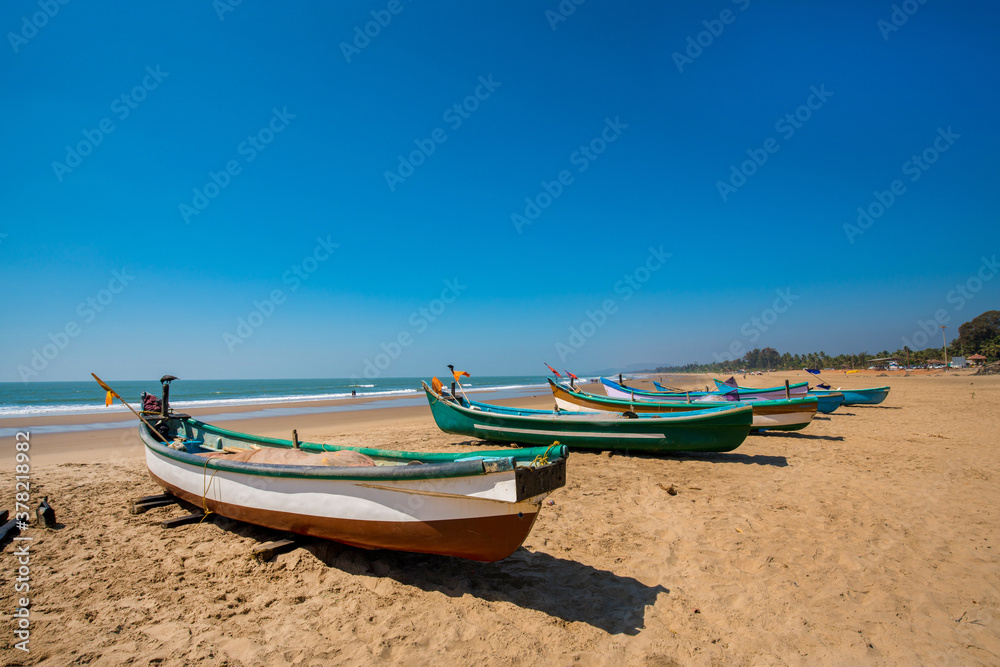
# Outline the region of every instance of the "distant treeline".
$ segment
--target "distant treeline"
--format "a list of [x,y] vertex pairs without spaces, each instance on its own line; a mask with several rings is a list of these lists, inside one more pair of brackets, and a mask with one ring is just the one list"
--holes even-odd
[[[824,368],[845,369],[867,368],[873,358],[895,358],[900,365],[922,365],[934,360],[944,360],[945,348],[927,348],[920,350],[911,350],[905,346],[893,352],[886,350],[873,354],[866,352],[831,356],[822,351],[805,354],[780,353],[772,347],[754,349],[748,352],[740,359],[704,364],[691,363],[686,365],[657,367],[646,372],[666,373],[677,372],[700,373],[733,371],[738,369],[757,370],[798,370],[804,368]],[[948,345],[948,357],[981,354],[989,361],[1000,359],[1000,311],[993,310],[984,313],[959,327],[959,336]]]

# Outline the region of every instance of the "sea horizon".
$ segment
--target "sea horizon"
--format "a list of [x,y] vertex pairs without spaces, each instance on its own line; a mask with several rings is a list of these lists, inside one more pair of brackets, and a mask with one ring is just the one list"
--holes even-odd
[[[364,398],[402,397],[419,395],[421,391],[420,381],[430,381],[431,376],[422,377],[237,379],[176,380],[171,383],[170,406],[179,409],[212,408]],[[105,392],[92,381],[0,382],[0,418],[13,418],[74,415],[128,411],[117,400],[110,406],[105,406]],[[494,376],[463,378],[463,387],[472,392],[525,389],[546,386],[546,375]],[[159,396],[162,387],[157,380],[105,380],[112,388],[129,402],[137,406],[142,391]],[[439,374],[440,379],[447,384],[452,380]]]

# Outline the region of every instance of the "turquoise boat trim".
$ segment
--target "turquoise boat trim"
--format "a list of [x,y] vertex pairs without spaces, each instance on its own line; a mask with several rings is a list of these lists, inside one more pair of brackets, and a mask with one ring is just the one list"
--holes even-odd
[[[374,458],[402,461],[432,461],[449,462],[470,457],[504,458],[512,457],[519,461],[531,461],[546,454],[547,448],[543,447],[470,452],[466,453],[429,453],[346,446],[300,441],[300,446],[303,450],[319,452],[350,451],[358,452]],[[246,434],[221,428],[189,417],[184,422],[198,427],[206,432],[232,439],[239,439],[251,442],[287,448],[294,447],[291,440],[280,439]]]
[[882,403],[887,397],[890,390],[889,386],[878,387],[859,389],[847,389],[839,388],[835,390],[810,389],[810,394],[819,396],[837,393],[842,393],[844,397],[844,405],[876,405]]
[[[176,461],[208,470],[229,471],[253,476],[354,481],[385,481],[453,478],[480,475],[500,469],[514,469],[518,463],[526,464],[546,458],[552,460],[568,457],[568,450],[565,446],[528,448],[458,453],[425,453],[330,445],[300,442],[301,449],[315,453],[341,451],[355,451],[377,459],[392,461],[420,461],[423,465],[349,467],[273,464],[233,461],[220,458],[211,458],[173,449],[158,440],[144,423],[139,429],[145,446],[157,454]],[[292,441],[246,434],[216,427],[190,418],[169,420],[175,427],[170,431],[180,433],[182,427],[186,433],[195,429],[224,437],[227,441],[249,443],[285,449],[293,449]],[[208,452],[219,451],[202,445],[197,439],[191,438],[189,442]]]

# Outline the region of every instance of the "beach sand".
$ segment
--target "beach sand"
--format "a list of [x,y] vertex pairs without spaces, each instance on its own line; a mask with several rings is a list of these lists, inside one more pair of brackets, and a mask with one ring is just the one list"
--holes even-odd
[[[174,506],[132,516],[128,501],[160,491],[148,478],[134,429],[31,436],[33,502],[47,494],[62,527],[52,530],[31,528],[31,653],[16,651],[10,622],[0,637],[2,664],[187,665],[441,664],[726,665],[787,664],[1000,664],[1000,461],[996,454],[1000,407],[1000,377],[977,377],[964,372],[882,377],[871,371],[833,378],[834,387],[893,386],[883,405],[842,408],[797,433],[753,435],[734,453],[704,456],[632,456],[573,451],[568,463],[568,485],[553,494],[523,547],[505,561],[489,564],[385,551],[366,551],[317,540],[261,564],[249,557],[253,547],[280,534],[213,516],[201,524],[163,530],[158,522],[185,512]],[[287,437],[293,427],[304,440],[426,451],[477,447],[437,430],[426,407],[388,409],[226,422],[227,428]],[[4,547],[0,601],[7,614],[15,607],[13,546]],[[14,498],[13,438],[4,438],[1,452],[3,510]],[[802,372],[740,379],[743,384],[761,386],[808,379]],[[549,408],[552,396],[540,395],[515,402]],[[705,385],[706,377],[690,377],[690,386]]]

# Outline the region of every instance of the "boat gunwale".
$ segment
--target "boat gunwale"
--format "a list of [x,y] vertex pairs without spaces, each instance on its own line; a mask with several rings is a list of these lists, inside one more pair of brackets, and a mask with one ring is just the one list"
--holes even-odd
[[[726,384],[713,377],[713,381],[717,387],[717,391],[704,391],[700,390],[686,391],[666,391],[642,389],[636,389],[601,376],[600,381],[603,386],[612,386],[620,390],[652,395],[684,395],[688,394],[719,395],[726,393],[722,391],[722,387],[732,390],[736,389],[750,393],[768,393],[785,391],[786,387],[782,385],[767,388],[735,387]],[[808,387],[808,381],[789,383],[788,390],[797,390],[804,386]]]
[[[515,470],[517,457],[503,451],[444,454],[452,459],[411,466],[326,466],[273,464],[233,461],[218,457],[202,456],[174,449],[155,439],[145,424],[139,425],[141,439],[148,450],[191,467],[244,474],[259,477],[274,477],[309,480],[356,481],[387,481],[457,478],[496,474],[486,471],[484,463],[487,459],[508,459],[511,463],[509,471]],[[548,451],[552,456],[549,466],[568,456],[568,448],[561,446],[554,447],[520,448],[520,451],[538,450],[535,457]],[[254,436],[224,429],[217,429],[249,441],[270,442],[276,444],[288,444],[283,448],[292,449],[291,441]],[[345,450],[376,453],[379,458],[390,459],[394,456],[377,454],[382,451],[388,454],[406,453],[366,448],[339,447],[320,451],[331,452]],[[212,425],[188,418],[180,421],[206,426]],[[323,445],[302,442],[318,447]],[[537,470],[546,466],[532,466]],[[212,448],[202,448],[211,453]],[[421,458],[413,455],[414,460]]]
[[858,389],[842,388],[825,390],[827,389],[809,389],[810,393],[815,392],[819,393],[820,392],[839,393],[850,392],[865,392],[888,391],[892,388],[888,386],[873,387]]

